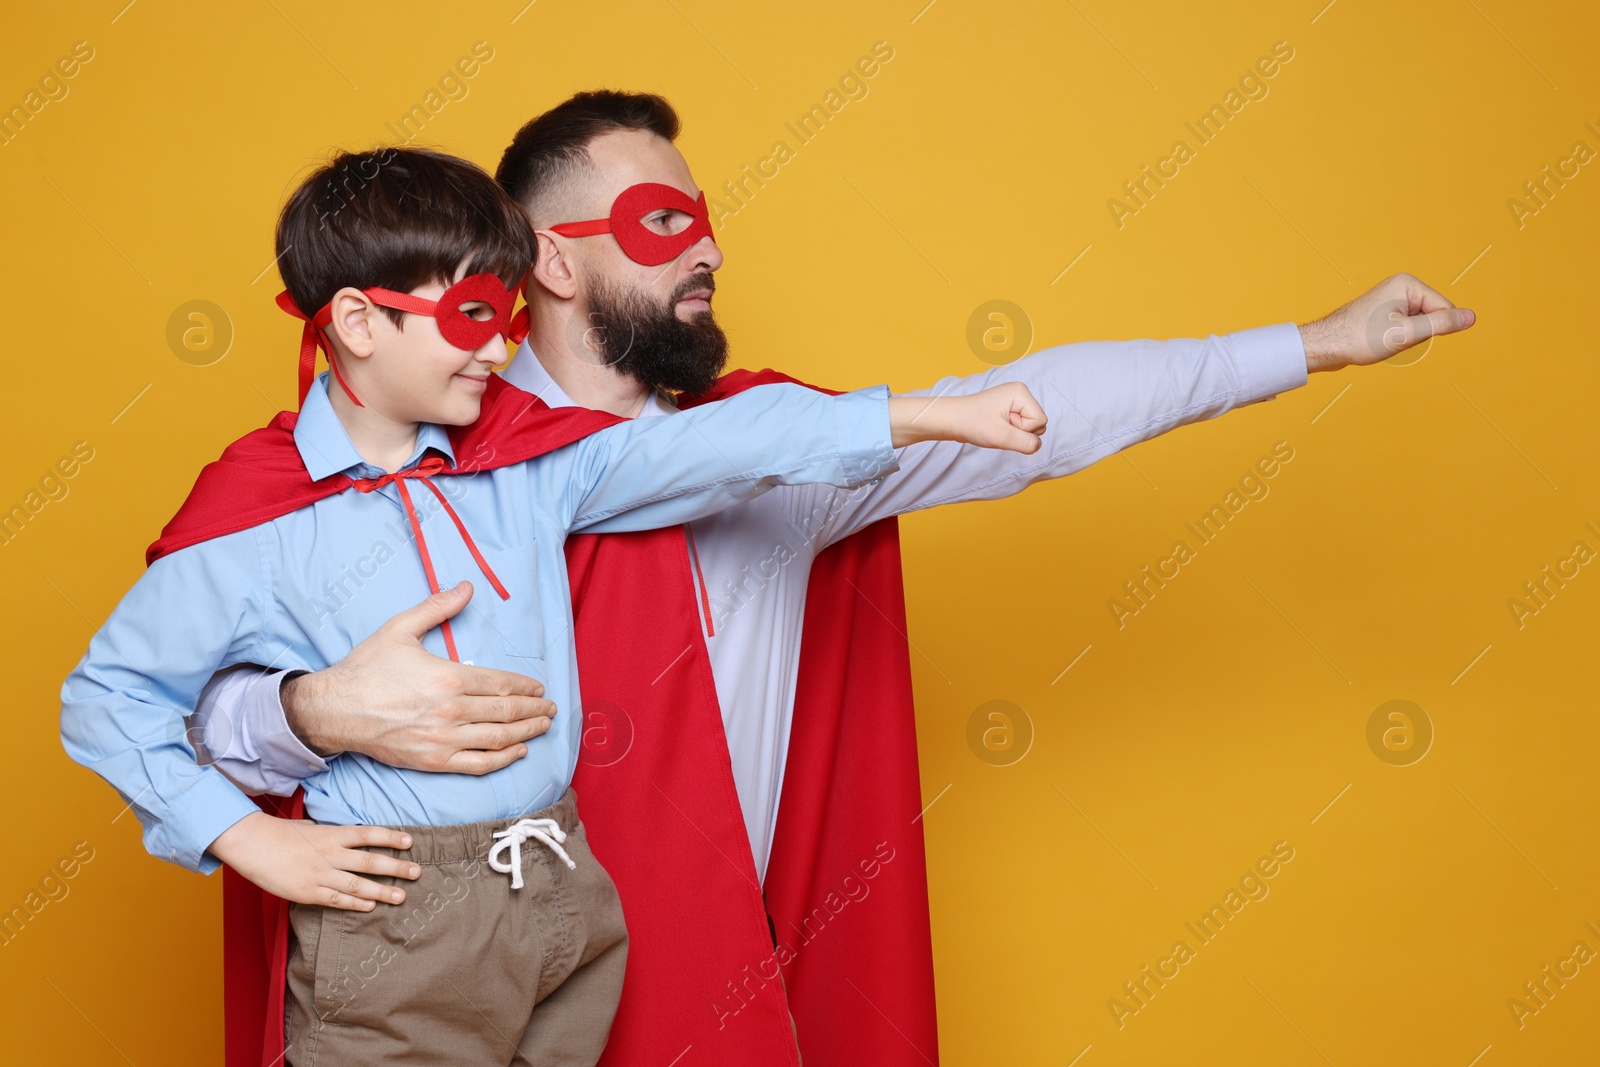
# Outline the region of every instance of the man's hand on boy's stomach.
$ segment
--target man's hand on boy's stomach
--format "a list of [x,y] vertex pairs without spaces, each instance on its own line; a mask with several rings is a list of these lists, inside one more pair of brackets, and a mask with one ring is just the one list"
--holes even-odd
[[325,756],[353,750],[396,768],[481,775],[508,765],[528,753],[525,742],[546,732],[557,708],[545,698],[542,682],[517,673],[452,662],[426,651],[421,637],[465,608],[474,590],[464,581],[395,616],[332,667],[285,681],[281,695],[289,726],[308,747]]

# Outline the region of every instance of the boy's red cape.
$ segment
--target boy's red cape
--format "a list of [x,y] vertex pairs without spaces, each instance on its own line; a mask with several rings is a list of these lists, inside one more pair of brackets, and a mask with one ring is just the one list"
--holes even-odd
[[[815,560],[808,590],[798,688],[780,814],[763,897],[738,800],[696,599],[694,574],[681,529],[570,537],[567,546],[584,705],[609,736],[585,749],[574,782],[593,849],[619,887],[630,936],[627,977],[603,1066],[797,1065],[794,1042],[811,1065],[914,1065],[938,1060],[927,892],[906,622],[896,523],[886,519],[830,547]],[[286,412],[233,445],[206,470],[147,558],[272,519],[346,488],[342,475],[311,483],[291,439],[296,415]],[[272,1067],[282,1061],[288,905],[227,870],[224,876],[225,991],[228,1067]],[[484,469],[530,459],[620,420],[602,412],[548,406],[495,377],[477,424],[451,433],[460,470]],[[740,371],[685,407],[788,377]],[[271,813],[299,818],[299,796],[259,799]]]

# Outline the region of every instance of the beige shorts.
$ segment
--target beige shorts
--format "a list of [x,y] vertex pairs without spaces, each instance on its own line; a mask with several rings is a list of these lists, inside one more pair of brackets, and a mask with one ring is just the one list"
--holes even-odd
[[[496,834],[518,819],[446,827],[396,826],[413,836],[410,850],[373,849],[415,861],[423,872],[416,882],[381,877],[373,880],[405,886],[408,898],[402,905],[379,904],[369,913],[298,904],[290,907],[294,938],[288,963],[287,1064],[300,1067],[393,1063],[420,1064],[593,1065],[604,1048],[621,992],[628,939],[617,889],[588,846],[572,789],[529,819],[552,819],[568,834],[561,846],[576,866],[570,870],[554,849],[533,838],[520,843],[523,888],[512,888],[512,875],[492,869],[488,861]],[[496,854],[506,864],[509,849]]]

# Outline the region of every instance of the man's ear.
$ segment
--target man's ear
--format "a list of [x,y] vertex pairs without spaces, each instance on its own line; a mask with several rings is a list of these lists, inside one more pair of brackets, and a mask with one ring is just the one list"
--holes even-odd
[[565,240],[558,240],[556,235],[547,230],[540,230],[535,233],[538,246],[535,264],[531,274],[530,286],[535,283],[561,299],[572,299],[577,293],[576,263],[565,255],[562,246]]
[[332,316],[329,328],[342,350],[359,360],[371,356],[375,350],[374,326],[373,317],[380,314],[379,308],[361,291],[352,287],[346,287],[337,291],[331,300]]

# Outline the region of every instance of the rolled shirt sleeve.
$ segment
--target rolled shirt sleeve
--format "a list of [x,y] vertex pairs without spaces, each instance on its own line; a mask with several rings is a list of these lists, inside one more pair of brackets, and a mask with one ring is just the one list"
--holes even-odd
[[306,672],[295,670],[274,671],[246,664],[215,674],[202,691],[189,730],[200,764],[215,767],[248,794],[291,795],[303,778],[327,770],[327,760],[308,748],[289,728],[280,687],[288,677]]

